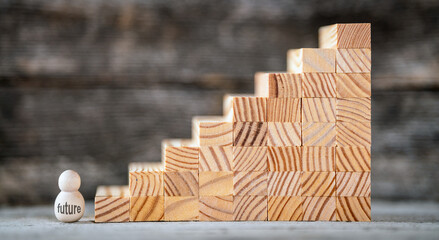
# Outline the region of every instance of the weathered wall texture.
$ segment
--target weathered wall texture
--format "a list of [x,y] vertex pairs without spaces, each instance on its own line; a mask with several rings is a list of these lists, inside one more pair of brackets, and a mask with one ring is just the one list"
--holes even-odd
[[172,137],[190,138],[190,120],[193,115],[220,114],[222,95],[227,92],[253,92],[252,78],[255,71],[284,71],[286,67],[286,51],[291,48],[317,47],[317,31],[319,26],[340,22],[372,22],[373,45],[373,196],[378,198],[439,200],[439,68],[439,2],[423,0],[415,1],[378,0],[298,1],[255,1],[251,0],[207,1],[198,0],[188,1],[144,1],[100,0],[68,1],[32,0],[12,1],[0,1],[0,204],[36,203],[52,201],[57,193],[57,177],[65,169],[75,169],[81,174],[83,182],[81,190],[86,198],[91,199],[98,184],[127,184],[127,163],[134,161],[160,161],[160,140]]

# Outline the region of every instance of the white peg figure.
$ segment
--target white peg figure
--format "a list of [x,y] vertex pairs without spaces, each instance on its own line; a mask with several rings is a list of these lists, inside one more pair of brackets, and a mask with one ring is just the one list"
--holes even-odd
[[80,177],[78,173],[72,170],[65,170],[60,176],[58,182],[59,187],[61,191],[58,195],[55,201],[54,208],[56,218],[60,221],[65,222],[74,222],[79,220],[83,216],[84,212],[85,203],[82,194],[78,191],[80,187],[81,181]]

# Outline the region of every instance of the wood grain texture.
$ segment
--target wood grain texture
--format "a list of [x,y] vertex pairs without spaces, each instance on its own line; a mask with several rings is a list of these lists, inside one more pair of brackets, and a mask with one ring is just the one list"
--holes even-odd
[[130,196],[134,197],[139,196],[161,196],[164,194],[163,189],[164,189],[163,180],[163,168],[161,163],[130,163],[129,168],[129,186]]
[[267,172],[234,172],[234,195],[237,196],[251,195],[254,196],[267,196]]
[[255,74],[255,95],[259,97],[278,98],[301,98],[301,74],[287,73],[267,73],[259,72]]
[[192,135],[196,142],[198,146],[232,146],[233,140],[233,123],[224,121],[226,120],[222,117],[208,116],[197,116],[192,119]]
[[128,186],[98,186],[96,193],[95,200],[95,222],[99,223],[102,222],[129,222],[129,217],[130,203]]
[[371,48],[371,23],[354,23],[352,24],[335,24],[319,28],[319,48],[338,48],[342,49],[357,48]]
[[268,133],[267,146],[283,146],[285,147],[290,146],[302,146],[302,138],[301,123],[274,122],[268,122]]
[[302,196],[319,197],[326,197],[335,196],[336,191],[335,188],[336,177],[335,172],[303,172],[301,176]]
[[233,195],[234,183],[233,176],[234,176],[233,172],[208,172],[204,171],[199,173],[199,196],[226,196]]
[[164,196],[144,196],[140,197],[130,197],[130,221],[163,221],[164,217]]
[[365,97],[371,97],[371,73],[337,73],[335,76],[336,81],[336,85],[337,97],[340,98]]
[[233,171],[267,171],[268,151],[267,147],[233,147]]
[[346,122],[371,122],[371,98],[342,98],[337,100],[337,121]]
[[370,197],[337,197],[336,214],[337,212],[337,221],[361,222],[367,222],[371,221],[371,201]]
[[318,146],[331,147],[335,147],[336,141],[336,123],[302,123],[302,146]]
[[336,98],[302,98],[302,122],[336,122],[336,106],[337,102]]
[[214,146],[212,147],[200,147],[199,166],[199,171],[217,171],[215,172],[224,171],[233,171],[233,151],[231,146],[226,147]]
[[197,171],[199,166],[199,147],[180,147],[166,146],[164,152],[165,150],[165,161],[164,163],[165,167],[165,171]]
[[233,221],[234,205],[233,196],[203,196],[199,198],[199,221]]
[[303,205],[301,197],[277,196],[269,196],[268,199],[268,221],[303,221]]
[[302,170],[308,172],[330,172],[335,170],[335,147],[313,147],[303,146],[302,149]]
[[165,196],[165,214],[164,221],[197,221],[199,218],[199,204],[198,197],[183,197],[169,196]]
[[371,147],[371,122],[358,122],[354,123],[350,122],[337,122],[337,146],[343,147],[358,146]]
[[267,122],[301,122],[301,98],[269,98],[267,102]]
[[317,72],[331,73],[335,72],[335,49],[329,49],[307,48],[300,49],[293,49],[288,51],[287,56],[287,68],[288,72],[296,73],[300,73]]
[[335,161],[336,171],[339,172],[366,172],[371,170],[371,152],[369,147],[336,147]]
[[267,117],[267,98],[261,97],[235,97],[231,96],[232,100],[232,109],[228,111],[232,113],[232,122],[265,122]]
[[336,73],[371,73],[371,49],[336,49]]
[[302,76],[302,97],[336,97],[336,73],[303,73]]
[[371,192],[371,183],[370,172],[336,172],[336,182],[337,196],[347,196],[349,197],[354,196],[369,197]]
[[185,172],[164,172],[164,190],[165,196],[198,196],[199,190],[198,192],[199,187],[198,180],[198,171],[189,171]]
[[252,147],[261,146],[267,146],[267,136],[268,128],[266,122],[237,122],[233,124],[233,146],[254,146]]
[[284,171],[276,172],[268,172],[268,196],[302,196],[301,189],[301,172]]
[[234,221],[267,221],[267,196],[234,196]]
[[301,164],[302,158],[302,152],[301,147],[268,147],[268,171],[302,171],[302,162]]
[[304,212],[303,219],[305,221],[336,221],[336,197],[304,197],[303,200],[303,208]]

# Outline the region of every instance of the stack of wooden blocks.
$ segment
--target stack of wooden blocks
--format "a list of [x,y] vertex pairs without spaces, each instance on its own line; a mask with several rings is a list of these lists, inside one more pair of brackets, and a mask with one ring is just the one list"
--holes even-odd
[[99,187],[95,199],[95,222],[151,221],[370,221],[371,103],[371,33],[370,24],[336,24],[319,29],[319,48],[308,48],[287,51],[288,73],[256,73],[255,78],[255,95],[225,95],[223,116],[194,117],[192,125],[192,139],[169,139],[162,142],[162,164],[132,163],[129,167],[129,187]]

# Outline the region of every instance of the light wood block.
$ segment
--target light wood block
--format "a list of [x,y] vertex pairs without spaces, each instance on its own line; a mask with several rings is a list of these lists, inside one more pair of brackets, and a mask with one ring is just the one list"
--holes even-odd
[[199,221],[233,221],[233,215],[234,207],[233,196],[204,196],[199,198]]
[[130,221],[163,221],[164,217],[164,196],[143,196],[139,197],[130,197]]
[[367,97],[371,96],[371,73],[338,73],[335,75],[336,83],[336,89],[338,98]]
[[269,196],[268,199],[268,221],[303,221],[303,206],[301,197],[277,196]]
[[304,212],[303,219],[305,221],[336,221],[336,197],[305,197],[303,200],[303,208]]
[[336,178],[335,172],[303,172],[301,176],[302,196],[319,197],[326,197],[335,196],[335,185],[336,187],[335,180],[336,182],[335,176]]
[[199,192],[200,196],[224,196],[233,195],[234,182],[233,181],[233,172],[199,172]]
[[283,146],[285,147],[290,146],[301,146],[302,138],[301,123],[273,122],[268,122],[268,133],[267,146]]
[[128,222],[130,215],[130,205],[129,190],[128,186],[98,186],[96,193],[95,200],[95,222],[99,223],[106,222]]
[[302,171],[301,156],[302,152],[300,147],[268,147],[268,171]]
[[301,98],[301,74],[287,73],[264,73],[260,72],[255,74],[255,95],[259,97],[276,98]]
[[336,49],[336,73],[371,73],[371,49]]
[[230,95],[226,95],[224,98],[224,107],[223,111],[226,117],[227,121],[238,122],[265,122],[266,120],[267,98],[261,97],[247,97]]
[[267,221],[267,196],[234,196],[234,221]]
[[183,147],[165,146],[165,158],[164,156],[165,162],[165,171],[197,171],[199,164],[199,147]]
[[336,73],[303,73],[302,76],[302,97],[310,98],[317,97],[336,97]]
[[370,172],[336,172],[336,182],[337,196],[345,196],[350,197],[354,196],[369,197],[370,195],[371,189]]
[[233,171],[233,151],[231,146],[225,147],[214,146],[212,147],[200,147],[199,166],[199,171],[213,171],[217,172],[222,171]]
[[173,196],[171,197],[165,196],[165,214],[164,221],[197,221],[199,218],[199,204],[198,197],[177,197]]
[[268,172],[268,196],[301,196],[301,172],[282,171],[280,172]]
[[192,134],[193,138],[198,146],[232,146],[233,140],[233,122],[227,122],[224,117],[206,116],[197,116],[192,119]]
[[369,172],[371,169],[371,152],[369,147],[336,147],[336,158],[335,163],[337,172]]
[[300,49],[293,49],[288,51],[287,56],[287,66],[288,72],[296,73],[319,72],[327,72],[331,73],[335,72],[335,49],[330,49],[308,48],[304,48]]
[[234,172],[234,195],[237,196],[251,195],[254,196],[267,196],[267,172]]
[[301,122],[301,98],[269,98],[267,102],[267,122]]
[[336,141],[336,123],[302,123],[302,146],[318,146],[331,147],[335,147]]
[[337,102],[336,98],[302,98],[302,122],[336,122],[336,106]]
[[308,172],[331,172],[335,170],[335,147],[313,147],[303,146],[302,149],[302,170]]
[[337,121],[346,122],[371,122],[371,98],[343,98],[341,99],[337,99]]
[[233,147],[233,171],[267,171],[268,150],[267,147]]
[[371,23],[353,23],[351,24],[335,24],[327,26],[321,27],[319,30],[319,48],[338,48],[342,49],[359,48],[371,48]]
[[344,147],[356,146],[371,147],[371,122],[358,122],[354,123],[350,122],[337,122],[337,146]]
[[134,197],[139,196],[163,196],[163,174],[164,168],[162,163],[149,163],[130,163],[129,168],[129,186],[130,196]]
[[267,146],[267,122],[235,122],[233,126],[233,146],[254,146],[252,147],[261,146]]
[[164,172],[164,190],[165,196],[198,196],[199,189],[198,178],[198,171],[189,171],[185,172]]
[[337,214],[337,221],[361,222],[367,222],[371,221],[371,201],[370,197],[338,197],[337,200],[336,210]]

